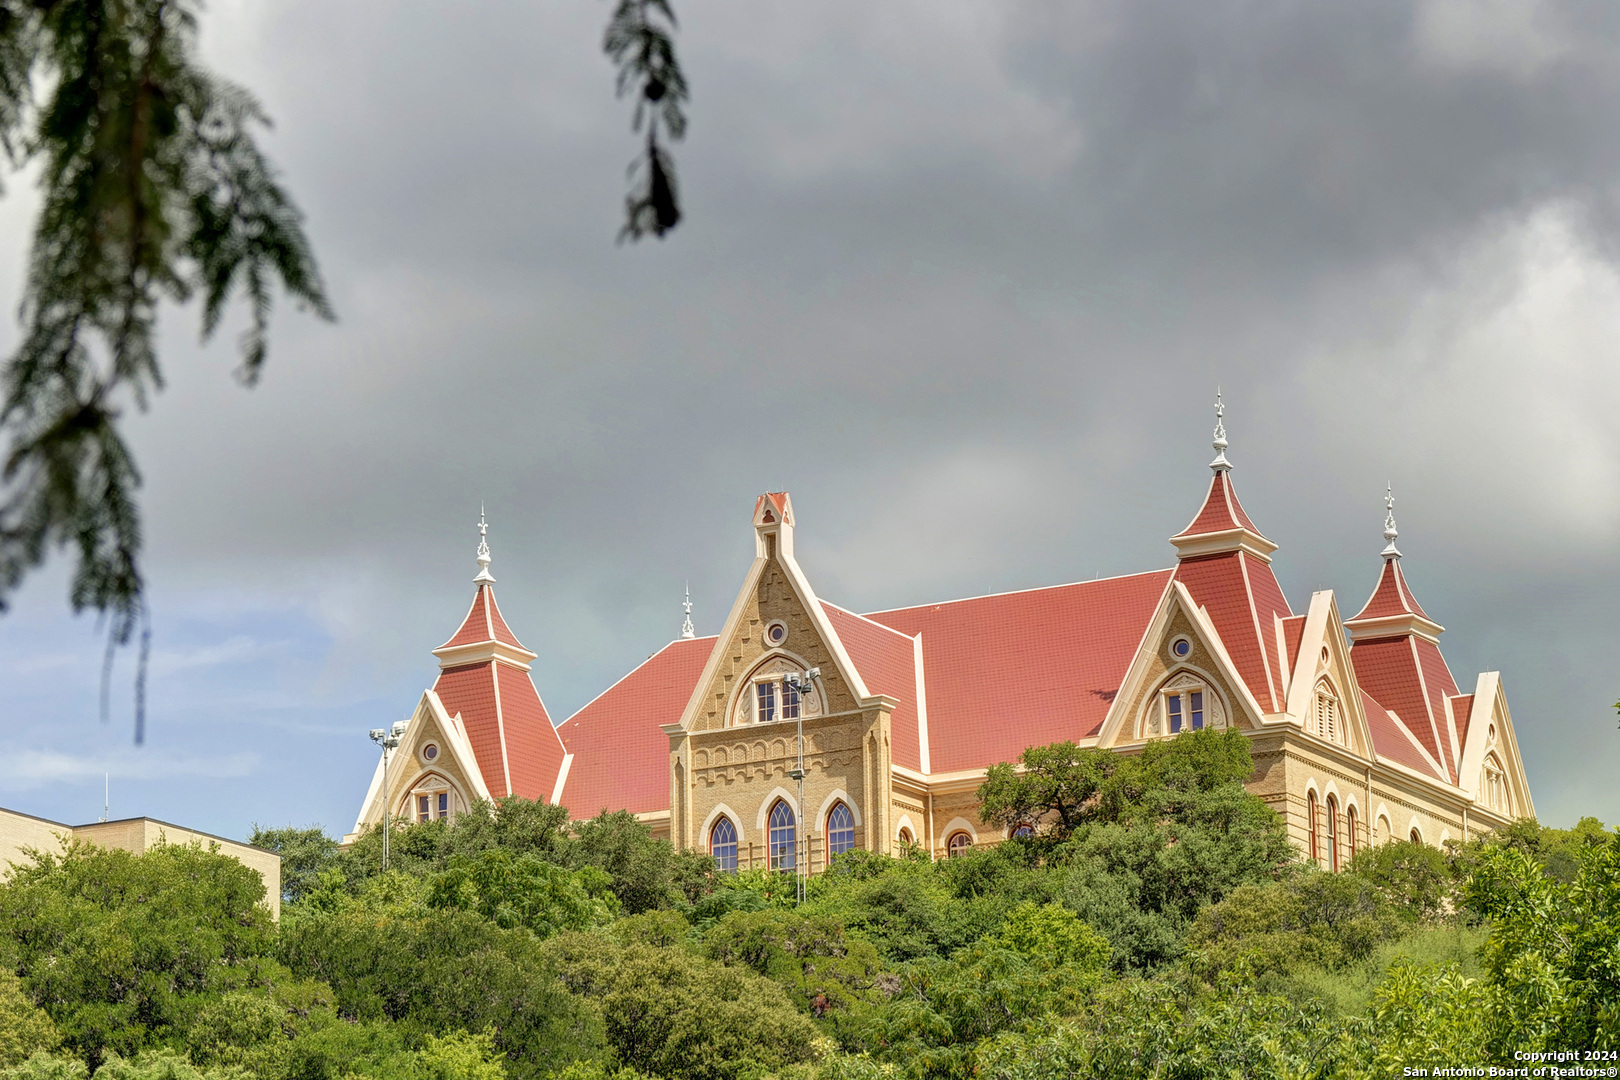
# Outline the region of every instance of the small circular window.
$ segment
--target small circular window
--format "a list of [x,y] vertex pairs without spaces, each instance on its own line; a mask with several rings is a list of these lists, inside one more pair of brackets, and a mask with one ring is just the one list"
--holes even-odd
[[767,625],[764,632],[765,639],[771,646],[779,646],[784,643],[788,635],[788,628],[784,622],[779,620],[771,622]]
[[1186,637],[1176,638],[1171,645],[1171,653],[1178,659],[1185,659],[1190,656],[1191,651],[1191,643]]
[[439,755],[439,747],[434,743],[427,743],[422,748],[420,752],[420,757],[424,762],[431,763],[435,761]]
[[1494,741],[1496,734],[1496,730],[1494,724],[1488,726],[1487,736],[1489,741]]

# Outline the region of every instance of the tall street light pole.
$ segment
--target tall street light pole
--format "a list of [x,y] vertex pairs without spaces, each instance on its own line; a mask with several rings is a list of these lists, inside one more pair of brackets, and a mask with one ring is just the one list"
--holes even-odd
[[[802,676],[791,674],[785,677],[784,683],[792,689],[797,699],[796,717],[797,764],[788,775],[797,781],[797,797],[800,820],[796,831],[795,858],[797,903],[802,904],[806,897],[809,856],[808,820],[804,808],[804,745],[803,718],[807,696],[822,688],[820,667],[812,667]],[[825,693],[820,693],[820,700],[826,701]]]
[[371,740],[382,748],[383,780],[381,794],[383,805],[383,836],[382,871],[387,872],[389,864],[389,844],[391,831],[391,796],[389,788],[389,763],[392,750],[398,747],[407,725],[407,721],[398,721],[388,729],[371,729],[369,733]]

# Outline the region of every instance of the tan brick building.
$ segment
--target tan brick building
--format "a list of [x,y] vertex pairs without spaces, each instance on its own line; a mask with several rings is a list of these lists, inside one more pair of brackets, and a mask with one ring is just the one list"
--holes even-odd
[[497,613],[485,545],[473,609],[439,655],[442,671],[406,727],[386,786],[379,766],[356,829],[380,820],[385,802],[409,820],[451,815],[470,800],[510,793],[562,802],[578,818],[607,809],[629,809],[681,847],[712,851],[725,867],[806,865],[813,872],[847,847],[892,853],[911,843],[941,854],[1005,838],[977,818],[975,793],[989,765],[1014,759],[1025,747],[1063,740],[1129,752],[1187,729],[1235,727],[1250,738],[1257,768],[1248,786],[1283,815],[1298,845],[1325,865],[1338,866],[1359,848],[1398,836],[1435,844],[1469,837],[1534,811],[1501,681],[1490,672],[1459,688],[1437,647],[1442,628],[1423,611],[1405,582],[1390,499],[1381,569],[1370,599],[1346,620],[1332,591],[1316,592],[1296,614],[1270,568],[1276,548],[1244,513],[1232,486],[1224,430],[1218,422],[1209,492],[1190,525],[1172,538],[1176,565],[1145,573],[860,615],[820,599],[793,554],[794,513],[786,492],[760,496],[752,518],[756,553],[719,635],[698,639],[690,628],[553,731],[527,672],[531,659]]
[[119,849],[141,854],[160,844],[197,845],[232,857],[260,874],[266,890],[265,902],[274,918],[279,918],[281,891],[280,857],[275,853],[225,838],[145,817],[104,821],[72,826],[0,808],[0,878],[11,865],[27,862],[29,848],[57,855],[72,841],[80,841],[111,849]]

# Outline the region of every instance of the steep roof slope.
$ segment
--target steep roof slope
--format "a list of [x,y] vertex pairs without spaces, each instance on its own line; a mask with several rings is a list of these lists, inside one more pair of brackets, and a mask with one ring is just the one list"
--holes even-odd
[[894,763],[915,770],[921,770],[921,734],[919,729],[918,680],[915,664],[915,644],[910,637],[886,625],[821,600],[822,605],[869,692],[894,698],[898,703],[891,714],[891,755]]
[[604,809],[641,813],[669,809],[670,764],[668,739],[660,725],[678,722],[717,640],[716,636],[672,641],[560,725],[558,733],[574,756],[559,799],[575,818],[593,816]]
[[1135,575],[872,613],[865,616],[911,637],[921,633],[932,771],[936,773],[978,768],[1013,759],[1029,746],[1096,736],[1173,572],[1160,570]]
[[535,654],[526,651],[501,616],[493,592],[493,579],[487,577],[487,552],[485,548],[480,559],[484,566],[470,610],[455,634],[435,652],[443,665],[433,687],[450,716],[460,715],[485,785],[493,796],[517,795],[531,799],[551,799],[566,753],[526,666]]

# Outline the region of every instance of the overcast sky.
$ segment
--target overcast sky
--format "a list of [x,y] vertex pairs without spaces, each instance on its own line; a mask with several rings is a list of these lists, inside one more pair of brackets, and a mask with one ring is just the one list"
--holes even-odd
[[[606,3],[212,2],[201,23],[208,62],[257,93],[277,123],[266,144],[301,206],[340,320],[279,315],[263,384],[249,392],[232,381],[234,329],[199,348],[195,310],[164,315],[167,390],[131,429],[142,467],[154,633],[148,745],[131,747],[131,657],[119,661],[111,725],[97,720],[97,628],[67,613],[64,561],[31,580],[0,624],[0,696],[6,710],[4,805],[72,823],[97,818],[110,771],[113,816],[148,814],[239,837],[255,823],[350,829],[376,759],[365,730],[409,715],[471,598],[479,501],[487,505],[498,595],[554,719],[564,719],[677,633],[688,579],[700,634],[716,632],[752,555],[752,498],[765,489],[793,492],[800,561],[823,597],[861,611],[1159,568],[1207,487],[1212,395],[1224,388],[1235,485],[1254,521],[1281,546],[1273,564],[1295,610],[1330,588],[1347,618],[1367,598],[1379,569],[1385,483],[1394,484],[1405,569],[1465,690],[1481,670],[1501,670],[1541,819],[1619,818],[1620,577],[1620,6],[1471,0],[1397,3],[677,2],[692,96],[690,137],[675,149],[687,218],[667,241],[617,246],[625,167],[638,148],[599,47]],[[35,203],[27,177],[11,178],[0,206],[0,310],[14,311]]]

